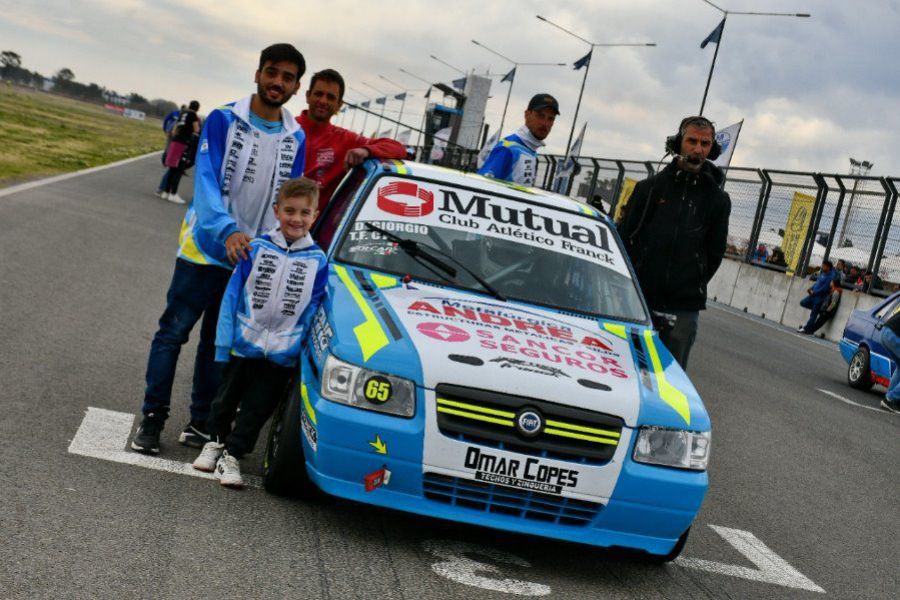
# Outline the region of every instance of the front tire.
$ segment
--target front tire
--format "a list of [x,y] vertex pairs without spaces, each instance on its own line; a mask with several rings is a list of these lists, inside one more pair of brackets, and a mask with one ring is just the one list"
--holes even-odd
[[871,374],[870,359],[870,355],[868,349],[861,346],[853,356],[848,366],[848,384],[855,389],[864,390],[870,390],[874,384]]
[[320,490],[309,477],[306,469],[303,445],[301,440],[300,389],[294,379],[288,386],[284,397],[272,418],[263,464],[263,486],[266,491],[276,495],[298,497],[309,499],[321,497]]

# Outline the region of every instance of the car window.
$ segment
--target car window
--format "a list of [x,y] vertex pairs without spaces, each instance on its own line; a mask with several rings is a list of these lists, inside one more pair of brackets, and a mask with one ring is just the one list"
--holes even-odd
[[357,168],[347,175],[342,183],[338,187],[319,217],[312,232],[313,237],[317,244],[326,252],[330,249],[331,244],[349,205],[366,175],[365,169]]
[[876,318],[880,320],[884,320],[888,318],[893,315],[897,308],[900,308],[900,297],[891,301],[887,302],[883,307],[874,313]]
[[384,175],[371,189],[354,218],[337,252],[336,259],[400,275],[407,275],[441,284],[479,292],[485,291],[476,278],[445,258],[457,272],[452,275],[426,260],[412,256],[384,235],[366,226],[371,224],[392,234],[432,248],[428,252],[441,258],[450,257],[464,264],[506,297],[568,311],[631,321],[646,321],[646,311],[621,249],[606,223],[590,216],[557,209],[518,198],[436,182]]

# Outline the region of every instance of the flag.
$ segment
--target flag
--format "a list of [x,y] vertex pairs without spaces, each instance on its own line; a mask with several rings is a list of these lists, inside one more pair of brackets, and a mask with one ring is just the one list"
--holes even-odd
[[343,113],[347,111],[349,106],[345,105],[340,109],[340,113]]
[[714,43],[719,44],[724,27],[725,21],[724,17],[717,27],[701,42],[700,47],[702,49],[706,47],[710,43]]
[[466,77],[462,77],[464,78],[457,79],[452,81],[451,83],[453,87],[458,89],[460,90],[464,90],[466,82]]
[[516,68],[515,67],[501,79],[501,83],[509,81],[511,83],[513,82],[515,75]]
[[424,96],[426,99],[430,98],[431,89],[432,89],[430,85]]
[[589,66],[593,49],[593,47],[590,52],[580,59],[574,63],[574,69],[577,70],[582,69],[580,68]]
[[391,132],[391,127],[387,129],[378,133],[377,138],[385,138],[389,136]]
[[743,122],[742,120],[716,132],[716,141],[719,145],[721,149],[721,154],[712,162],[717,166],[723,168],[728,168],[730,164]]
[[395,100],[399,100],[404,101],[406,97],[406,92],[402,92],[402,93],[395,95],[394,98]]
[[359,106],[363,108],[368,108],[370,105],[370,101],[369,100],[362,102]]
[[579,134],[574,141],[563,162],[557,171],[555,178],[553,190],[559,193],[566,193],[570,178],[576,174],[576,162],[575,157],[579,156],[581,152],[581,148],[587,124],[585,122]]
[[501,132],[499,129],[492,135],[491,135],[479,153],[477,159],[477,166],[479,170],[483,166],[495,145],[497,144],[500,138]]
[[374,103],[384,105],[386,102],[387,97],[382,97],[380,98],[376,98]]
[[408,145],[411,137],[411,130],[407,129],[406,131],[400,132],[396,139],[396,141],[403,145]]

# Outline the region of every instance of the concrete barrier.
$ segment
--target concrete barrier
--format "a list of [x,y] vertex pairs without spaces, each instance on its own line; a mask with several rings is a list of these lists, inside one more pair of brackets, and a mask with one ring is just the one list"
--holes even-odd
[[733,296],[730,305],[735,308],[757,316],[773,320],[780,321],[790,289],[792,279],[779,271],[762,268],[747,264],[741,264],[739,275],[736,282]]
[[722,262],[714,277],[707,285],[707,296],[710,300],[730,306],[733,293],[740,269],[742,263],[725,258]]

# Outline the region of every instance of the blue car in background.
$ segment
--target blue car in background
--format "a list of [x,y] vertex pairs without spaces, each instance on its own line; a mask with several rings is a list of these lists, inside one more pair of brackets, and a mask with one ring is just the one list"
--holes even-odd
[[841,354],[848,364],[848,382],[854,389],[869,390],[875,383],[887,387],[896,365],[888,355],[880,340],[881,328],[884,322],[893,314],[900,304],[900,292],[892,295],[871,309],[855,310],[846,324],[839,346]]

